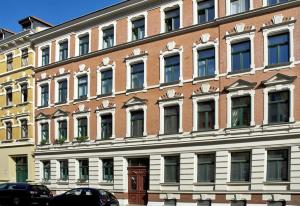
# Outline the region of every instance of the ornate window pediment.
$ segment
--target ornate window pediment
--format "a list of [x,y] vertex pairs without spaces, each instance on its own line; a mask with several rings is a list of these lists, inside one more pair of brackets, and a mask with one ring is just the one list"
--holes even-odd
[[231,92],[231,91],[244,90],[250,90],[254,88],[257,84],[257,83],[250,82],[240,79],[238,80],[232,84],[226,87],[225,86],[225,90]]
[[54,118],[56,118],[64,116],[68,116],[68,112],[66,112],[60,109],[56,109],[58,110],[51,116]]
[[41,112],[41,113],[38,114],[35,119],[38,121],[42,120],[49,119],[49,115],[45,115],[45,114]]
[[267,80],[262,82],[263,84],[263,85],[267,86],[271,86],[281,84],[290,84],[298,77],[294,76],[290,76],[279,73],[278,73]]
[[145,105],[147,101],[147,100],[136,97],[134,97],[130,99],[123,105],[126,107],[128,107],[138,105]]

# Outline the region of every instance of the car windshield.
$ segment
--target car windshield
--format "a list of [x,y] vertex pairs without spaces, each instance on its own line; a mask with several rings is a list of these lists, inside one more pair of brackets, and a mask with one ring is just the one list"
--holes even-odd
[[75,190],[71,190],[65,193],[65,194],[69,196],[69,195],[73,195],[77,196],[81,195],[82,189],[73,189]]
[[42,185],[32,185],[31,188],[32,190],[37,192],[40,193],[46,193],[47,194],[51,192],[44,186]]

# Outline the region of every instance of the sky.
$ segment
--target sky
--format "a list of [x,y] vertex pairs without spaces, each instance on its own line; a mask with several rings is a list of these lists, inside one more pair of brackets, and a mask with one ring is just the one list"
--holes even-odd
[[1,0],[0,24],[0,28],[5,28],[17,32],[21,32],[21,27],[18,23],[18,21],[28,16],[35,16],[53,25],[56,25],[89,13],[120,2],[124,0],[25,0]]

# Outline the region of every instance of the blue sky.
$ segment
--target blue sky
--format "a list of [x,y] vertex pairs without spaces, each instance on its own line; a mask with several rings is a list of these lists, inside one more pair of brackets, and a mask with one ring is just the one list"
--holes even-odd
[[17,0],[7,0],[1,2],[0,24],[0,28],[4,28],[9,29],[16,32],[20,32],[21,30],[20,26],[17,22],[21,19],[28,16],[35,16],[44,20],[54,25],[56,25],[64,22],[103,8],[114,4],[123,1],[121,0],[29,0],[25,1]]

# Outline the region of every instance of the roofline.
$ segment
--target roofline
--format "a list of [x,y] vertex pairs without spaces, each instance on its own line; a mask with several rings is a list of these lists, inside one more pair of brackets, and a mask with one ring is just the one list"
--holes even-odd
[[62,23],[45,30],[31,35],[31,41],[35,41],[48,35],[50,35],[62,30],[65,30],[72,27],[82,24],[91,20],[99,17],[108,15],[113,12],[116,12],[120,10],[123,10],[129,7],[147,2],[149,2],[149,0],[122,0],[124,1],[103,8],[87,14],[81,16],[68,21]]
[[13,35],[16,34],[16,33],[8,29],[4,28],[0,28],[0,31],[4,31],[9,33]]
[[0,46],[4,44],[17,39],[22,37],[26,36],[30,37],[29,36],[32,31],[31,30],[27,30],[19,33],[17,33],[2,40],[0,40]]
[[25,22],[27,20],[31,20],[32,19],[46,25],[46,26],[53,27],[53,25],[37,17],[33,16],[30,16],[26,17],[18,21],[19,24],[23,24],[23,22]]

